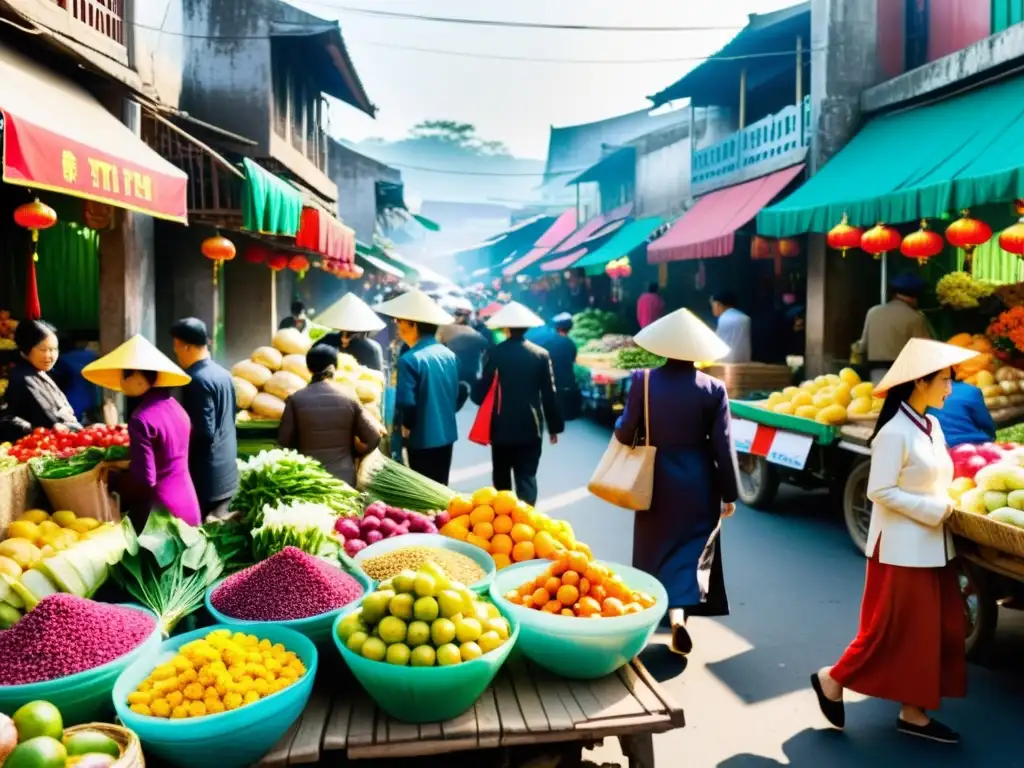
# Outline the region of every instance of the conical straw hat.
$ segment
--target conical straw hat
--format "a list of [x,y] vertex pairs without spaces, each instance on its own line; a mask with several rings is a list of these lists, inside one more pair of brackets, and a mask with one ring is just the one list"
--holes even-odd
[[82,375],[87,381],[110,390],[122,391],[121,377],[123,370],[158,371],[155,387],[172,387],[185,386],[192,378],[141,335],[136,335],[103,357],[85,366],[82,371]]
[[378,305],[374,309],[377,313],[398,319],[440,326],[454,323],[454,318],[446,312],[432,299],[419,288],[414,288],[395,298]]
[[360,333],[365,332],[374,333],[383,329],[386,325],[374,312],[369,306],[353,293],[347,293],[341,299],[315,318],[315,322],[324,326],[351,333]]
[[688,309],[682,308],[661,318],[634,335],[634,342],[643,349],[659,356],[678,360],[696,362],[711,362],[722,358],[729,354],[730,348],[709,328]]
[[486,322],[486,326],[491,330],[506,329],[525,329],[539,327],[545,325],[544,320],[522,304],[513,301],[503,307]]
[[908,341],[893,364],[874,390],[876,396],[882,396],[895,386],[917,380],[946,368],[950,368],[977,356],[979,352],[928,339],[915,338]]

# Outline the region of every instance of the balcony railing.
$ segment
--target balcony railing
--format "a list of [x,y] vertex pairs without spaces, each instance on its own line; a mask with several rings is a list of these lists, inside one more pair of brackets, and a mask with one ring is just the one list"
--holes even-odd
[[794,156],[810,144],[810,97],[806,96],[801,105],[792,105],[775,114],[769,115],[734,133],[720,142],[693,152],[691,160],[691,184],[693,188],[703,187],[705,191],[709,188],[720,187],[757,176],[757,166],[766,167],[783,162],[787,156]]
[[58,5],[69,13],[73,18],[120,45],[125,45],[125,0],[54,0]]

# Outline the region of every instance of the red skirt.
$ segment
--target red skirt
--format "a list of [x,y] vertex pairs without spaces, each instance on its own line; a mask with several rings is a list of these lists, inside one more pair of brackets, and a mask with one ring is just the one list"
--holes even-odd
[[879,563],[877,552],[868,562],[858,635],[831,671],[832,678],[845,688],[866,695],[931,710],[939,709],[941,698],[963,697],[966,693],[965,626],[965,607],[960,594],[957,571],[951,563],[941,568],[910,568]]

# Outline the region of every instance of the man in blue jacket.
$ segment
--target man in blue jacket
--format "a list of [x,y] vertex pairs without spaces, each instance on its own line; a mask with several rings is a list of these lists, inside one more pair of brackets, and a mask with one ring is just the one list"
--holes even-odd
[[963,381],[953,381],[951,392],[942,409],[929,411],[938,421],[949,447],[965,444],[977,444],[996,441],[996,427],[979,388]]

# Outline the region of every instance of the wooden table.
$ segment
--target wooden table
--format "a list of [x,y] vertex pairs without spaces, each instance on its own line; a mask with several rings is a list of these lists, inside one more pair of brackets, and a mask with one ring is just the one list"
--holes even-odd
[[449,722],[417,726],[398,722],[381,712],[348,671],[324,668],[302,718],[258,765],[262,768],[317,764],[336,764],[341,760],[425,757],[472,750],[570,742],[595,743],[609,737],[618,737],[631,768],[654,768],[653,735],[685,726],[683,713],[637,659],[609,677],[594,681],[573,681],[555,676],[520,658],[510,659],[472,710]]

